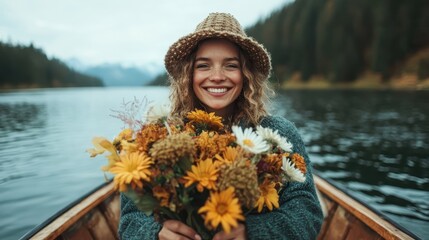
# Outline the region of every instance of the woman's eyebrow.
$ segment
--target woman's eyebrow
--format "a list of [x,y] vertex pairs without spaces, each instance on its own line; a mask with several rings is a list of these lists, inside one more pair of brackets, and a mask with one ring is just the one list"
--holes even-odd
[[209,61],[210,59],[206,57],[198,57],[194,60],[197,61]]
[[224,59],[226,61],[239,61],[239,58],[237,57],[232,57]]

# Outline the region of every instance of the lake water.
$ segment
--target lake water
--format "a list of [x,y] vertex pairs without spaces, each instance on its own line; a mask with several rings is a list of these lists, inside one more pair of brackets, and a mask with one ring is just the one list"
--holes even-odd
[[[276,114],[282,115],[296,123],[305,141],[316,171],[359,199],[378,210],[421,238],[428,239],[429,233],[429,92],[385,91],[299,91],[280,91],[272,104]],[[99,168],[107,163],[104,157],[90,158],[85,150],[92,147],[91,140],[94,136],[102,136],[112,139],[124,126],[121,121],[111,116],[114,110],[122,110],[122,103],[145,97],[152,102],[168,103],[168,89],[160,87],[139,88],[102,88],[52,89],[0,92],[0,239],[16,239],[64,207],[103,182],[105,177]]]

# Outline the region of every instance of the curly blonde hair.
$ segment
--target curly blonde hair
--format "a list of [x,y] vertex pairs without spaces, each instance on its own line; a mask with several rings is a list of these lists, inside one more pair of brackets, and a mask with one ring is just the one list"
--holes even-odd
[[[236,108],[233,115],[229,119],[225,119],[229,125],[241,123],[248,124],[255,126],[258,125],[262,117],[268,115],[268,105],[270,101],[270,96],[274,95],[274,91],[270,88],[268,79],[262,74],[254,69],[246,53],[237,45],[239,52],[239,58],[243,76],[243,88],[239,96],[235,101],[235,106]],[[174,80],[172,76],[169,76],[170,88],[170,99],[172,103],[172,114],[181,117],[185,117],[188,112],[197,109],[205,110],[204,106],[196,96],[193,90],[193,86],[192,82],[193,76],[193,70],[195,59],[195,55],[198,48],[197,46],[187,57],[181,64],[181,66],[176,66],[181,70],[178,78]]]

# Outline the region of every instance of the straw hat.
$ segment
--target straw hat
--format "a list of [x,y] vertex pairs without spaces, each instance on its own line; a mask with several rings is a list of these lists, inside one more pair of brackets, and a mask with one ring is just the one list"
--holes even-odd
[[248,37],[237,20],[231,14],[225,13],[210,13],[208,17],[199,24],[194,32],[183,37],[171,45],[165,57],[165,65],[168,72],[175,80],[178,77],[181,69],[181,63],[196,47],[200,41],[210,38],[223,38],[231,41],[237,44],[240,48],[246,52],[250,59],[250,61],[257,71],[258,71],[268,78],[271,70],[271,65],[270,56],[265,47],[252,38]]

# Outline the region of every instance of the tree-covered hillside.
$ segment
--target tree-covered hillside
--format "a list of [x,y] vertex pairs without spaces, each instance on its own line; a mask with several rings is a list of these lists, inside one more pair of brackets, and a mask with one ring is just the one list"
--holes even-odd
[[15,45],[0,42],[0,89],[5,88],[9,88],[62,87],[95,86],[101,86],[103,85],[100,79],[79,73],[71,69],[58,59],[49,59],[41,49],[35,48],[31,43],[29,46]]
[[302,79],[306,80],[315,75],[322,76],[332,82],[343,82],[352,81],[364,72],[372,72],[378,74],[385,80],[393,77],[411,69],[420,79],[429,78],[429,53],[418,57],[410,68],[404,69],[405,62],[414,54],[429,47],[429,0],[297,0],[275,12],[269,17],[260,21],[252,27],[246,30],[248,34],[264,44],[272,54],[274,74],[278,80],[283,81],[295,73],[299,73]]

